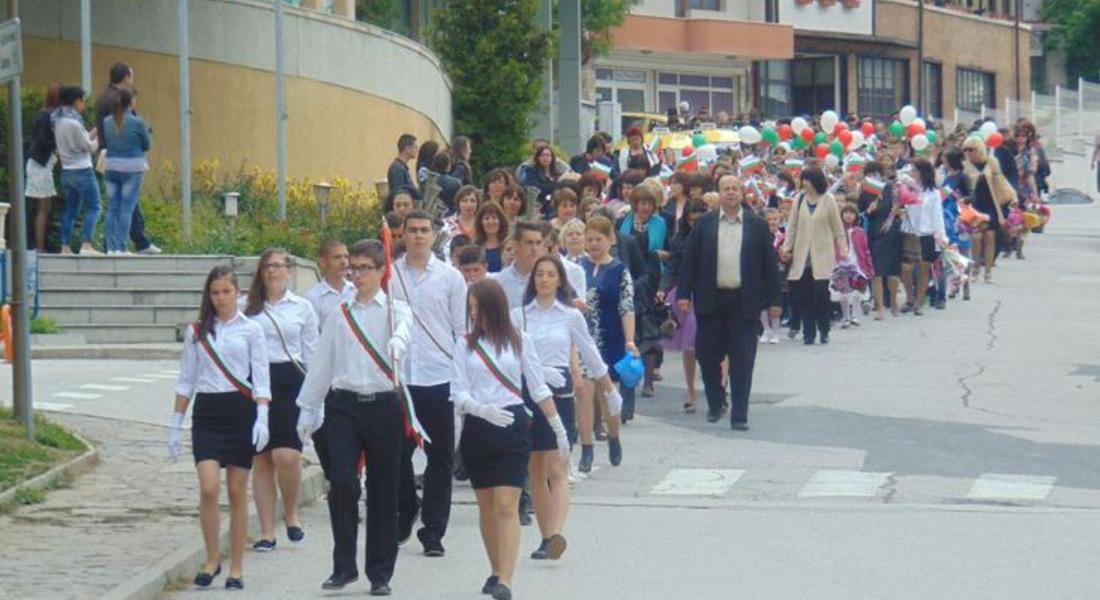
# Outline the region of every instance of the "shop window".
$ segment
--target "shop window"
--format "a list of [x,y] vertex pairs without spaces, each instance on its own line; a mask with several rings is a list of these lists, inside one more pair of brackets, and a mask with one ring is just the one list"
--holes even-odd
[[887,116],[895,112],[902,106],[908,103],[908,60],[871,57],[859,57],[858,62],[857,91],[858,112],[862,115],[875,116]]
[[990,108],[996,108],[994,74],[973,69],[959,68],[957,72],[956,93],[956,103],[959,109],[974,112],[980,112],[983,106]]

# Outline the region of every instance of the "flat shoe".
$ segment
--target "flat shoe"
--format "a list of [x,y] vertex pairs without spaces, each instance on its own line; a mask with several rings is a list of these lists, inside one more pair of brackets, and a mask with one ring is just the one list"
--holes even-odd
[[491,595],[494,600],[512,600],[512,594],[510,589],[506,585],[498,583],[492,592]]
[[545,541],[547,552],[547,557],[551,560],[558,560],[564,553],[567,547],[567,541],[561,534],[554,534]]
[[487,595],[492,594],[495,589],[499,583],[499,577],[496,575],[492,575],[488,577],[481,590],[481,593]]
[[694,414],[696,411],[696,404],[693,402],[684,402],[683,407],[683,411],[687,414]]
[[229,577],[226,579],[225,588],[227,590],[244,590],[243,577]]
[[371,596],[386,596],[391,595],[392,591],[388,584],[379,582],[380,583],[372,583],[371,586],[370,592],[369,592]]
[[543,539],[539,546],[536,550],[531,553],[530,558],[534,560],[544,560],[548,558],[548,539]]
[[304,530],[299,526],[288,526],[286,531],[288,539],[292,542],[300,542],[305,538]]
[[221,573],[221,565],[219,564],[214,572],[212,573],[201,572],[197,573],[193,581],[194,585],[198,587],[205,588],[210,586],[215,578]]

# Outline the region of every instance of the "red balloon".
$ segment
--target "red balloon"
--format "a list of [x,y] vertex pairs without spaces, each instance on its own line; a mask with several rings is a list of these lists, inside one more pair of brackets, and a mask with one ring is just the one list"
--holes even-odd
[[694,148],[690,145],[686,146],[682,149],[682,156],[686,157],[692,155],[694,152]]
[[864,122],[861,127],[861,131],[866,139],[871,136],[875,133],[875,129],[873,124],[869,122]]
[[925,127],[919,123],[914,121],[909,123],[906,127],[907,136],[911,138],[919,134],[925,133]]
[[853,138],[852,132],[846,129],[839,131],[836,137],[843,145],[846,149],[851,143]]
[[806,127],[801,131],[800,135],[804,141],[808,144],[813,142],[815,134],[811,127]]
[[839,121],[836,125],[834,129],[834,134],[838,134],[841,131],[846,131],[850,129],[847,123],[843,121]]
[[986,140],[987,145],[991,148],[996,148],[1002,145],[1004,141],[1002,134],[998,132],[994,132],[988,136]]
[[777,131],[779,136],[781,140],[787,140],[791,139],[793,135],[793,131],[790,125],[784,124],[778,127]]
[[822,160],[829,154],[830,150],[829,146],[823,143],[816,145],[815,152],[818,158]]

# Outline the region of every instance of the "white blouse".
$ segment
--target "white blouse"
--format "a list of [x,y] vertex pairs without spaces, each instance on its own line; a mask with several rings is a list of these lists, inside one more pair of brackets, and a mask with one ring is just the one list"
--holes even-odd
[[590,334],[584,317],[580,311],[557,300],[549,308],[542,308],[535,300],[525,307],[513,309],[510,315],[513,325],[523,330],[531,339],[537,351],[542,365],[568,368],[570,363],[570,349],[575,346],[586,371],[593,378],[597,379],[607,374],[608,368],[604,362],[595,343]]
[[[453,349],[452,374],[450,385],[450,399],[462,412],[468,412],[464,407],[472,403],[493,405],[503,407],[523,404],[523,399],[506,388],[496,377],[478,354],[468,348],[465,337],[456,342]],[[518,356],[510,347],[501,352],[485,340],[480,343],[505,376],[515,385],[521,387],[525,377],[531,397],[537,402],[551,397],[552,393],[545,383],[539,355],[530,337],[522,333],[522,357]]]
[[[270,398],[269,370],[263,330],[257,323],[238,313],[226,323],[215,319],[213,335],[206,338],[233,375],[239,379],[247,381],[250,376],[254,398]],[[194,327],[188,325],[181,355],[180,372],[176,388],[176,394],[190,398],[197,393],[221,393],[238,391],[216,365],[208,353],[196,341]]]
[[[319,336],[318,318],[312,305],[308,300],[287,290],[282,297],[274,303],[264,301],[264,311],[248,317],[261,326],[264,332],[269,363],[287,363],[292,359],[305,366],[311,364]],[[238,308],[243,311],[247,308],[247,295],[238,300]],[[272,319],[278,323],[278,332]],[[286,343],[285,349],[283,342],[284,338]]]
[[322,330],[329,315],[340,303],[346,300],[353,300],[356,293],[356,289],[353,284],[345,280],[339,290],[332,287],[326,280],[323,279],[306,293],[304,297],[312,304],[318,320],[319,326]]

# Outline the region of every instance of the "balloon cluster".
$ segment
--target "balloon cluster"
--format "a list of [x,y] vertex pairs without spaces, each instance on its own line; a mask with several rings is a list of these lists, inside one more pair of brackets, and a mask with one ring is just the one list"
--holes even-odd
[[1004,141],[1003,135],[998,130],[996,123],[992,121],[987,121],[981,125],[978,132],[981,137],[987,146],[991,148],[996,148],[1002,145]]

